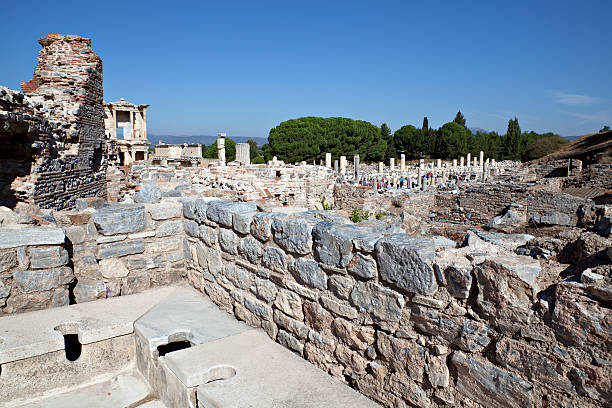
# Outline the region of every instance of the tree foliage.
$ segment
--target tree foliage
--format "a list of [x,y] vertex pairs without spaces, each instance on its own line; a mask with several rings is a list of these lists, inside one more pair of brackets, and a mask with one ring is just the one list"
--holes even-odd
[[462,111],[458,111],[453,121],[453,122],[458,124],[464,127],[466,127],[466,120],[464,116],[461,112]]
[[381,130],[381,138],[386,142],[387,146],[385,156],[385,160],[387,163],[390,158],[395,158],[397,155],[396,149],[394,143],[393,136],[391,130],[386,123],[383,123],[380,128]]
[[509,120],[506,134],[505,134],[503,143],[504,145],[503,155],[505,159],[515,160],[519,160],[522,152],[521,145],[521,131],[517,117]]
[[275,155],[287,162],[322,160],[326,152],[330,152],[335,160],[344,154],[350,160],[354,154],[359,154],[363,162],[374,162],[396,157],[396,153],[404,153],[408,159],[425,158],[455,159],[470,153],[475,156],[482,150],[486,157],[498,160],[509,159],[526,161],[536,159],[553,152],[567,143],[565,139],[553,133],[522,132],[517,117],[509,119],[507,132],[502,136],[496,132],[478,131],[474,133],[465,126],[466,120],[460,110],[452,122],[446,123],[438,129],[430,129],[428,119],[424,117],[421,129],[409,124],[401,127],[392,134],[389,128],[384,122],[379,128],[367,122],[343,118],[328,118],[308,117],[286,121],[271,130],[268,144],[262,145],[262,154],[267,162]]
[[379,161],[384,159],[387,148],[387,143],[382,137],[380,128],[368,122],[343,118],[305,117],[286,121],[271,129],[268,137],[269,147],[263,146],[264,155],[275,156],[286,162],[293,162],[319,160],[324,159],[326,152],[332,153],[332,159],[338,159],[342,154],[350,158],[358,153],[363,161]]
[[[231,139],[226,137],[225,141],[226,162],[234,161],[236,157],[236,142]],[[202,153],[204,158],[218,158],[217,141],[207,147],[203,146],[202,148],[203,152]]]

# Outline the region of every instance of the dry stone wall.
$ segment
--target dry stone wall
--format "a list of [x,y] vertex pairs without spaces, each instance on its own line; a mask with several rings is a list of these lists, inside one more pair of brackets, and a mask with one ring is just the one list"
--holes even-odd
[[135,195],[135,204],[109,204],[96,199],[78,200],[76,210],[55,212],[46,217],[55,226],[14,225],[0,228],[0,313],[13,313],[127,294],[185,279],[213,300],[222,309],[254,327],[261,327],[271,338],[387,407],[531,407],[564,406],[599,407],[612,403],[612,331],[610,287],[587,277],[552,282],[536,258],[516,254],[533,237],[469,230],[461,247],[444,237],[417,238],[401,233],[398,227],[377,220],[354,224],[329,211],[311,211],[294,214],[259,212],[254,204],[210,198],[161,198],[160,190],[147,184]]
[[182,209],[182,203],[169,199],[155,203],[133,204],[101,204],[91,200],[90,204],[100,204],[99,208],[85,208],[54,213],[55,226],[35,227],[17,225],[8,227],[0,227],[0,314],[15,313],[88,301],[139,292],[152,287],[170,284],[181,280],[185,273],[184,239]]
[[187,263],[189,282],[212,299],[221,308],[254,327],[261,327],[271,338],[375,400],[389,407],[522,407],[567,406],[598,407],[612,402],[612,370],[609,346],[612,336],[609,290],[590,283],[565,281],[551,286],[540,282],[540,264],[532,258],[512,254],[529,237],[469,231],[464,248],[455,248],[454,243],[441,237],[416,238],[401,234],[382,222],[370,221],[354,225],[328,212],[312,211],[295,215],[257,212],[255,205],[208,198],[183,199],[186,233],[192,258]]

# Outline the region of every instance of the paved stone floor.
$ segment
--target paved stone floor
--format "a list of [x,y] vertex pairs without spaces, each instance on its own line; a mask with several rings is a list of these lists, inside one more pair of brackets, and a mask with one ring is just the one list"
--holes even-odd
[[76,407],[99,408],[117,407],[132,408],[165,408],[164,404],[151,394],[149,386],[143,377],[136,371],[131,371],[118,374],[111,379],[42,399],[38,401],[19,406],[23,408],[57,408]]

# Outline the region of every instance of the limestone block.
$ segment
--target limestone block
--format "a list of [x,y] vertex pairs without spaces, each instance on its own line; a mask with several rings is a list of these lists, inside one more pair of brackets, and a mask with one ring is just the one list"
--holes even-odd
[[237,253],[238,236],[231,230],[223,228],[219,228],[219,244],[222,250],[228,253],[236,255]]
[[317,224],[313,229],[313,244],[315,253],[323,263],[340,267],[346,267],[349,263],[352,254],[353,244],[352,239],[360,234],[359,228],[355,226],[341,225],[337,225],[329,221],[325,221]]
[[[233,218],[234,214],[238,214],[238,215],[250,212],[257,212],[257,206],[251,203],[234,202],[223,200],[217,200],[209,203],[206,211],[206,215],[208,219],[226,228],[232,228],[233,224]],[[240,222],[238,222],[239,226]]]
[[[323,295],[320,299],[324,307],[331,312],[338,316],[344,317],[352,320],[358,318],[358,313],[353,307],[349,306],[337,301],[332,297]],[[355,288],[352,290],[355,291]]]
[[[103,259],[99,262],[100,270],[101,275],[106,279],[113,279],[126,277],[128,275],[129,271],[122,260],[115,258],[108,259]],[[136,258],[131,257],[127,259],[131,269],[144,269],[145,263],[145,259],[141,259],[142,263],[141,265]]]
[[333,331],[335,335],[350,347],[363,351],[375,342],[375,329],[367,326],[360,326],[353,324],[342,318],[336,318],[333,322]]
[[61,228],[49,227],[32,227],[26,228],[2,227],[0,230],[0,249],[5,249],[23,246],[50,245],[59,245],[64,243],[65,237],[65,233]]
[[106,298],[106,286],[103,280],[99,280],[79,279],[74,289],[74,294],[76,302],[80,303],[92,301],[97,299]]
[[290,334],[283,330],[279,330],[277,335],[277,339],[278,343],[291,350],[294,351],[300,355],[303,355],[304,348],[304,344]]
[[13,271],[13,278],[21,290],[26,293],[45,291],[67,284],[74,279],[74,275],[72,269],[64,266],[64,267],[43,270]]
[[276,299],[273,305],[284,313],[301,321],[304,319],[304,316],[302,308],[302,301],[300,297],[296,294],[287,290],[281,289],[277,294]]
[[273,302],[276,298],[278,290],[277,286],[273,283],[267,279],[256,277],[254,284],[251,288],[251,291],[263,300],[267,302]]
[[62,266],[67,264],[69,260],[68,252],[63,248],[57,246],[55,247],[32,248],[30,251],[30,263],[32,269],[44,269]]
[[8,249],[6,250],[0,250],[0,273],[6,271],[10,269],[18,264],[17,255],[16,251],[13,249]]
[[334,275],[329,278],[328,286],[336,296],[341,299],[348,299],[351,292],[356,281],[351,277],[343,275]]
[[303,305],[303,309],[306,322],[312,327],[319,332],[324,333],[330,333],[333,321],[333,318],[331,314],[319,304],[315,302],[305,301]]
[[147,205],[146,208],[150,215],[153,220],[163,220],[175,218],[179,218],[183,213],[183,208],[180,202],[166,200],[159,203]]
[[250,229],[252,235],[259,240],[263,242],[266,242],[272,238],[272,225],[274,221],[277,217],[286,217],[286,214],[276,213],[256,213],[253,217]]
[[155,184],[151,183],[147,183],[142,185],[139,190],[135,193],[133,199],[135,203],[157,203],[161,201],[162,195],[160,188]]
[[233,226],[234,230],[244,235],[249,233],[250,231],[251,224],[253,217],[256,213],[254,210],[249,212],[235,212],[233,215]]
[[238,252],[243,258],[247,260],[251,263],[257,265],[263,253],[263,247],[259,241],[252,237],[247,237],[240,240],[238,244]]
[[433,293],[438,289],[433,269],[431,265],[434,258],[434,245],[432,239],[418,238],[413,238],[405,234],[397,234],[380,239],[376,244],[376,256],[380,271],[381,279],[386,282],[393,284],[407,291],[427,295]]
[[281,328],[285,330],[298,338],[302,340],[306,340],[308,336],[310,329],[305,324],[286,315],[278,310],[274,310],[274,322]]
[[356,253],[353,257],[351,262],[348,267],[348,271],[353,274],[362,278],[369,279],[373,278],[377,276],[377,268],[376,261],[370,256],[364,255],[360,253]]
[[183,232],[184,224],[182,221],[177,220],[175,221],[165,221],[157,225],[155,235],[158,237],[164,237],[168,236],[177,235]]
[[402,312],[405,302],[403,296],[371,281],[369,282],[357,282],[351,294],[351,302],[358,307],[364,312],[369,314],[378,321],[397,322],[401,318]]
[[312,230],[316,221],[299,216],[289,216],[285,217],[275,217],[272,226],[274,241],[282,248],[288,252],[303,255],[309,254],[312,249]]
[[601,287],[596,285],[588,285],[570,282],[563,282],[558,284],[555,290],[555,306],[552,316],[552,326],[555,330],[556,337],[566,344],[574,346],[595,345],[604,347],[612,341],[612,321],[610,317],[610,311],[608,307],[612,300],[612,288],[608,286]]
[[244,306],[250,311],[264,320],[269,321],[273,320],[272,308],[254,297],[246,295],[244,298]]
[[466,397],[487,407],[496,408],[521,408],[532,406],[535,402],[533,396],[533,385],[519,376],[508,371],[499,368],[478,357],[456,351],[451,358],[451,363],[457,372],[457,380],[456,389]]
[[97,256],[98,259],[103,259],[108,258],[125,256],[127,255],[143,253],[145,248],[144,247],[144,241],[140,240],[136,240],[134,241],[124,241],[112,243],[98,245]]
[[185,220],[184,221],[184,227],[185,233],[189,236],[194,238],[198,238],[199,236],[199,228],[200,226],[195,222],[187,219]]
[[485,348],[490,342],[489,335],[493,333],[487,326],[482,323],[463,317],[450,316],[437,310],[417,305],[413,305],[411,312],[411,320],[413,320],[416,328],[420,331],[427,334],[440,337],[462,350],[469,352],[478,352]]
[[139,232],[145,229],[146,222],[145,217],[145,207],[142,205],[128,204],[114,204],[97,210],[92,217],[97,229],[101,234],[106,235],[124,234],[126,233]]
[[548,212],[541,215],[535,215],[531,216],[529,221],[539,225],[548,226],[556,225],[565,226],[571,226],[576,223],[572,223],[571,217],[567,214],[559,212]]
[[252,279],[249,273],[243,269],[232,264],[225,264],[225,275],[230,282],[232,282],[235,287],[245,290],[249,289],[252,283]]
[[277,248],[271,247],[266,247],[263,253],[262,262],[265,267],[277,272],[284,272],[287,268],[287,257],[284,252]]
[[297,258],[294,263],[289,267],[294,276],[300,281],[309,286],[320,289],[327,289],[327,277],[317,262],[313,260],[305,258]]
[[209,246],[214,246],[217,242],[217,234],[216,229],[205,225],[200,225],[199,230],[199,236],[202,240],[205,243]]

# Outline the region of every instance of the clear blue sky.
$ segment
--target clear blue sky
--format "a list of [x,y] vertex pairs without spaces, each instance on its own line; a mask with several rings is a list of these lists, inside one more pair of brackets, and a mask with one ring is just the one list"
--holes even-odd
[[231,136],[267,137],[270,128],[285,120],[302,116],[341,116],[370,121],[378,125],[385,122],[394,130],[405,124],[420,126],[425,115],[433,128],[453,119],[459,108],[465,115],[469,126],[504,132],[509,118],[516,115],[523,130],[552,131],[565,135],[577,135],[599,130],[605,124],[612,125],[612,1],[417,1],[239,1],[150,2],[7,1],[2,8],[0,28],[0,84],[14,89],[31,78],[39,47],[36,39],[49,33],[76,34],[92,38],[92,47],[103,59],[105,100],[113,101],[122,97],[137,104],[150,104],[148,119],[150,133],[182,135],[227,133]]

